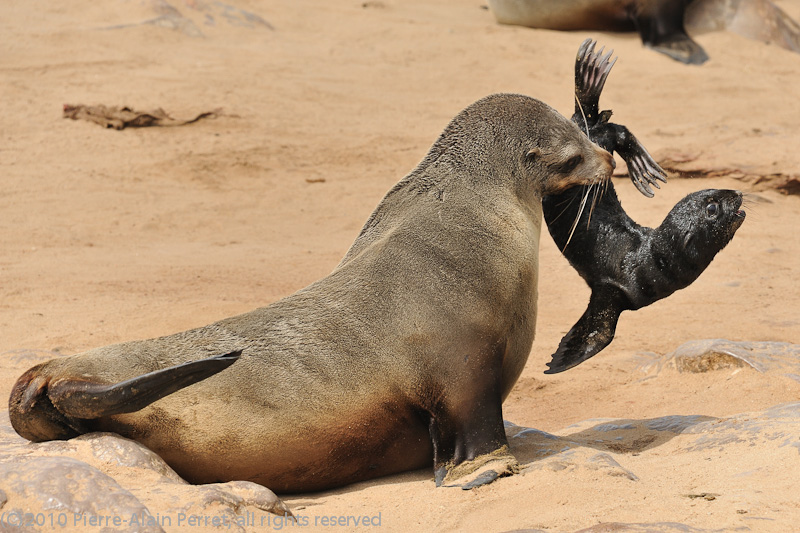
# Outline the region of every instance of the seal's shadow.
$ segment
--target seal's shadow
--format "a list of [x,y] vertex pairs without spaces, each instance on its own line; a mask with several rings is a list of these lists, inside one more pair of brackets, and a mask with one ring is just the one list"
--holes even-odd
[[[507,421],[505,425],[511,451],[517,458],[523,471],[544,468],[552,470],[563,470],[570,467],[583,465],[593,470],[602,469],[605,473],[636,479],[635,474],[623,468],[607,453],[626,454],[634,455],[662,445],[698,424],[719,420],[711,416],[694,415],[688,416],[677,415],[648,419],[597,419],[585,421],[567,428],[576,430],[566,436],[559,436],[535,429],[516,425]],[[389,485],[406,482],[430,481],[433,487],[433,476],[429,467],[418,470],[357,483],[322,493],[281,495],[292,507],[311,508],[321,504],[317,499],[320,495],[343,494],[360,491],[370,486]]]
[[571,450],[590,448],[603,452],[630,454],[636,454],[662,445],[698,424],[718,420],[713,417],[698,415],[683,416],[677,415],[648,419],[638,419],[590,420],[568,427],[567,430],[573,428],[577,431],[564,436],[559,436],[535,429],[518,426],[506,421],[506,429],[511,451],[517,458],[523,468],[533,465],[558,454]]

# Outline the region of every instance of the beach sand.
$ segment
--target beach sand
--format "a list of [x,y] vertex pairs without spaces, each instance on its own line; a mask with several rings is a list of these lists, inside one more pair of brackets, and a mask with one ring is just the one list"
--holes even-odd
[[[569,117],[573,110],[573,62],[580,42],[592,36],[619,56],[601,99],[670,172],[669,182],[650,200],[638,193],[625,176],[614,178],[618,194],[629,215],[642,225],[657,226],[673,205],[690,192],[706,188],[737,188],[746,192],[747,219],[731,243],[693,285],[641,311],[623,313],[613,344],[591,360],[563,374],[543,375],[546,361],[585,308],[590,291],[544,233],[541,244],[537,335],[527,366],[503,408],[505,419],[567,440],[537,456],[537,445],[515,437],[511,445],[528,458],[525,472],[470,492],[436,487],[429,469],[315,494],[281,496],[295,514],[310,519],[308,530],[325,529],[319,517],[368,516],[379,521],[361,529],[393,531],[508,531],[522,528],[570,532],[606,523],[649,524],[647,531],[721,530],[790,531],[800,523],[797,489],[800,478],[800,407],[775,412],[774,406],[800,401],[800,372],[727,367],[700,373],[679,372],[666,356],[686,341],[719,338],[741,341],[799,342],[800,177],[800,55],[720,31],[696,37],[712,59],[700,67],[683,65],[643,47],[635,34],[548,31],[498,25],[480,0],[291,1],[239,0],[234,6],[260,16],[260,20],[209,2],[173,2],[185,18],[168,17],[163,3],[132,0],[34,1],[0,5],[0,89],[5,107],[0,115],[0,354],[0,393],[5,396],[18,375],[44,356],[24,350],[72,353],[107,344],[174,333],[266,305],[327,274],[335,267],[382,196],[420,161],[451,117],[474,101],[496,91],[535,96]],[[115,130],[61,118],[63,104],[125,105],[144,110],[160,107],[179,119],[220,108],[219,116],[182,127]],[[156,513],[178,512],[165,494],[152,490],[152,478],[114,471],[109,474]],[[22,496],[7,482],[1,510],[52,513],[69,508]],[[684,421],[681,431],[653,433],[652,419]],[[164,530],[219,531],[208,525],[183,529],[172,522]],[[249,531],[276,530],[278,523],[242,526]],[[603,425],[630,426],[602,437]],[[800,8],[786,1],[778,3],[798,18]],[[326,530],[353,530],[353,521]]]

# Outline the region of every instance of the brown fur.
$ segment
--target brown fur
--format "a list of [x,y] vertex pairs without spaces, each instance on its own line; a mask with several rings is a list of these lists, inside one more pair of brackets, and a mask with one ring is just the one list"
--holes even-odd
[[[610,155],[590,142],[575,125],[541,102],[520,95],[494,95],[474,103],[454,118],[422,162],[384,197],[341,263],[329,276],[271,305],[197,329],[165,337],[104,347],[44,364],[16,384],[10,402],[11,423],[27,438],[46,441],[50,425],[34,431],[38,400],[45,403],[47,388],[60,380],[82,378],[113,384],[154,370],[215,354],[243,350],[242,357],[227,369],[133,413],[75,422],[87,431],[110,430],[138,440],[160,454],[179,474],[196,483],[249,479],[278,491],[313,491],[428,465],[445,468],[496,450],[506,444],[500,406],[523,369],[533,341],[536,319],[538,244],[542,221],[541,196],[572,185],[608,179],[612,169]],[[32,377],[45,385],[37,394],[26,389]],[[563,164],[580,155],[581,163],[566,172]]]
[[703,64],[708,58],[707,54],[686,32],[686,26],[693,32],[726,29],[755,40],[774,44],[795,52],[800,52],[800,26],[770,0],[487,0],[498,22],[537,28],[566,31],[581,30],[596,30],[621,32],[636,31],[640,34],[643,44],[676,60],[690,64]]

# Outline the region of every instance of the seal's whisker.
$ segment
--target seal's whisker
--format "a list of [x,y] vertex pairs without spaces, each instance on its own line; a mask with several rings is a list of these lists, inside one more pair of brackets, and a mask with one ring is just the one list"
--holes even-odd
[[571,227],[569,235],[563,249],[562,250],[562,254],[570,242],[573,235],[578,225],[580,219],[585,208],[591,187],[595,184],[593,183],[586,188],[586,192],[583,196],[579,209],[575,219]]
[[587,138],[591,141],[592,140],[589,131],[588,125],[588,121],[582,106],[579,98],[576,91],[575,95],[575,99],[578,107],[581,113],[583,120]]
[[750,193],[742,193],[742,201],[739,207],[740,210],[747,210],[747,216],[756,218],[757,219],[760,214],[759,208],[768,201],[757,195]]
[[586,227],[589,231],[591,219],[598,201],[598,197],[602,195],[602,184],[598,184],[598,186],[594,188],[594,192],[587,222]]
[[559,206],[564,205],[564,207],[561,211],[557,216],[553,218],[553,223],[556,221],[569,210],[570,207],[575,200],[575,196],[573,195],[569,197],[568,201],[558,204]]
[[753,193],[743,192],[742,195],[742,202],[741,207],[754,207],[766,202],[763,198]]

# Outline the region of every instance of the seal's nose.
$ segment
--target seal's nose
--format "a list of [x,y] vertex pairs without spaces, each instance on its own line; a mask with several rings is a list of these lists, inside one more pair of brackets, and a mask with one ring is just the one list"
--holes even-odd
[[608,163],[610,167],[612,172],[616,167],[616,163],[611,153],[603,149],[596,145],[596,149],[599,155]]

